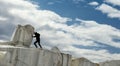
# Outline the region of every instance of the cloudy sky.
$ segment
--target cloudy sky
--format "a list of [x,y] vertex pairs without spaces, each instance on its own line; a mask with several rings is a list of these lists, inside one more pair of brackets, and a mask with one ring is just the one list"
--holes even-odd
[[84,57],[94,62],[102,62],[108,60],[120,60],[120,0],[0,0],[0,41],[10,41],[12,33],[18,24],[24,25],[26,24],[30,24],[35,27],[35,31],[38,31],[41,35],[41,43],[44,48],[50,48],[54,46],[57,46],[62,52],[71,54],[75,57]]

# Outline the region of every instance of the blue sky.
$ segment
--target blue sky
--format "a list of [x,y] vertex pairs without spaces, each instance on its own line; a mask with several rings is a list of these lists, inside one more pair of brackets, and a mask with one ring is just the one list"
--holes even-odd
[[[57,0],[46,0],[42,1],[38,0],[32,0],[38,3],[38,4],[42,6],[39,8],[51,10],[62,16],[69,17],[75,19],[75,18],[79,18],[87,20],[94,20],[98,22],[99,23],[103,24],[107,24],[117,28],[120,29],[120,28],[119,24],[120,26],[119,18],[112,18],[112,19],[108,17],[106,16],[108,15],[104,14],[98,10],[94,9],[98,6],[90,6],[89,3],[91,2],[95,2],[100,3],[97,5],[100,5],[104,3],[108,4],[109,5],[118,9],[120,9],[120,8],[119,6],[115,6],[111,4],[104,2],[104,0],[59,0],[61,1]],[[71,22],[69,23],[73,23],[75,22]]]
[[[120,21],[120,0],[0,0],[0,41],[3,42],[12,40],[11,38],[12,34],[17,26],[19,24],[23,25],[30,24],[34,26],[35,30],[41,34],[41,43],[44,48],[49,49],[52,47],[57,46],[62,52],[70,54],[74,57],[84,57],[94,62],[102,62],[108,60],[120,60]],[[34,47],[33,45],[32,43],[32,47]]]

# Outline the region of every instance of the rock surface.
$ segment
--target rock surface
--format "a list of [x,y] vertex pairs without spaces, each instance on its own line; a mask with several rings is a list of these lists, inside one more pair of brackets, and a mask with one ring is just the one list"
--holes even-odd
[[5,52],[7,53],[3,54],[5,56],[1,59],[0,60],[0,66],[70,66],[71,60],[71,56],[67,54],[60,53],[61,55],[58,54],[58,53],[47,50],[45,50],[37,48],[3,48],[2,52],[3,51],[7,51]]
[[111,60],[113,61],[108,61],[100,63],[100,66],[120,66],[120,60]]
[[32,36],[34,32],[34,27],[30,25],[26,25],[22,26],[23,25],[18,25],[17,28],[16,27],[14,34],[13,32],[13,36],[10,42],[6,42],[0,43],[0,45],[11,45],[21,47],[30,47],[33,37]]
[[94,63],[85,58],[76,58],[78,59],[73,59],[71,65],[72,66],[99,66],[99,64]]

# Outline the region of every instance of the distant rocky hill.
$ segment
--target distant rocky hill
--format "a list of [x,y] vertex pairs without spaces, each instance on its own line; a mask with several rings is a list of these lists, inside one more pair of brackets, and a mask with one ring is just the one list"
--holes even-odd
[[99,63],[100,66],[120,66],[120,60],[110,60],[112,61],[108,61]]
[[83,58],[72,59],[71,66],[99,66],[99,64],[95,63],[92,62],[87,59],[82,57]]

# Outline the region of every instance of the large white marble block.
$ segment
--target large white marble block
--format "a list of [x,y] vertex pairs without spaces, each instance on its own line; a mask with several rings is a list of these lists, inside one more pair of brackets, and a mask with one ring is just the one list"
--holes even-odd
[[30,25],[26,25],[22,26],[23,25],[18,25],[15,30],[13,34],[12,38],[10,42],[1,42],[0,45],[9,45],[23,47],[30,47],[33,37],[32,36],[34,32],[34,27]]

